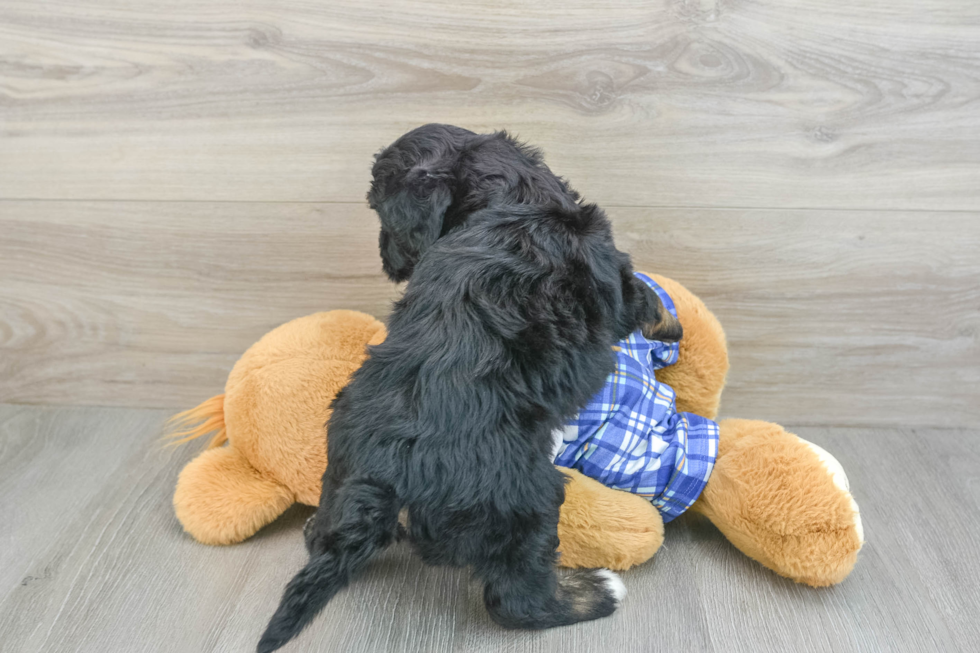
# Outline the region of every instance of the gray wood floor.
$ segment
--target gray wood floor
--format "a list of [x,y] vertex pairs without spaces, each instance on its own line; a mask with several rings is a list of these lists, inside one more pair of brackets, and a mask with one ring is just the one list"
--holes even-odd
[[[837,455],[847,471],[863,515],[868,543],[853,574],[839,587],[817,590],[793,584],[764,570],[735,551],[707,521],[688,515],[669,525],[665,546],[650,563],[623,574],[630,592],[622,609],[609,619],[540,633],[505,632],[492,625],[482,608],[479,590],[461,570],[423,567],[405,548],[392,549],[349,589],[338,596],[289,651],[387,652],[496,651],[520,652],[789,651],[976,651],[980,645],[980,555],[980,437],[964,430],[914,430],[805,427],[796,431]],[[0,406],[0,649],[10,653],[250,651],[286,582],[305,559],[299,528],[311,509],[296,507],[247,543],[225,549],[202,546],[183,535],[169,504],[177,472],[196,452],[195,447],[162,448],[157,437],[166,412],[150,409]]]

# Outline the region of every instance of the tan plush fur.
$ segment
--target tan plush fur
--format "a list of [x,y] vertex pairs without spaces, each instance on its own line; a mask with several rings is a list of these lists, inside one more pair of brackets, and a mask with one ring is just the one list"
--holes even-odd
[[172,430],[167,437],[173,440],[171,444],[176,445],[183,444],[208,433],[214,433],[207,446],[210,448],[224,444],[227,439],[224,417],[224,393],[206,400],[194,408],[179,413],[171,418],[168,423]]
[[318,505],[321,478],[327,463],[325,429],[331,400],[366,357],[365,345],[380,343],[385,337],[384,325],[372,317],[355,311],[331,311],[299,318],[274,329],[246,351],[230,373],[224,393],[177,417],[184,423],[195,418],[203,422],[198,428],[185,428],[172,435],[185,441],[218,429],[212,445],[228,441],[223,449],[210,449],[186,466],[179,478],[174,497],[175,512],[187,532],[206,544],[227,544],[242,541],[278,516],[294,502]]
[[[366,356],[365,345],[379,343],[386,337],[383,325],[372,317],[352,311],[331,311],[293,320],[268,333],[242,356],[229,375],[225,392],[176,417],[174,438],[180,443],[214,432],[208,448],[181,472],[174,497],[175,513],[187,532],[205,544],[228,544],[243,541],[295,502],[318,505],[321,478],[327,463],[325,429],[331,400]],[[772,423],[729,420],[722,423],[719,461],[696,510],[708,516],[739,549],[778,573],[815,586],[838,582],[851,570],[860,544],[849,494],[833,485],[829,472],[806,444]],[[648,560],[663,542],[663,522],[657,510],[642,497],[611,489],[572,470],[563,470],[569,477],[559,527],[561,562],[564,566],[625,569]],[[727,346],[721,325],[699,299],[671,279],[655,277],[673,298],[684,330],[679,363],[658,373],[658,378],[675,388],[679,409],[715,418],[728,366]]]
[[[369,316],[351,311],[333,311],[295,320],[269,333],[247,351],[233,369],[226,384],[225,425],[233,444],[258,471],[291,489],[299,502],[315,506],[319,500],[321,477],[327,463],[324,427],[329,417],[328,404],[366,357],[365,344],[374,341],[380,342],[385,336],[383,324]],[[316,437],[297,437],[293,434],[316,434]]]
[[174,497],[175,512],[182,525],[200,541],[209,544],[230,544],[242,541],[276,518],[295,502],[295,496],[289,489],[272,478],[263,477],[236,448],[229,446],[208,449],[186,466],[179,477]]
[[835,485],[831,476],[804,442],[778,425],[759,421],[730,419],[720,422],[719,456],[707,487],[692,509],[705,515],[744,553],[779,574],[813,586],[824,586],[840,582],[851,572],[862,544],[849,496]]
[[684,332],[680,347],[678,364],[656,371],[657,380],[671,386],[676,392],[677,410],[703,416],[713,420],[717,418],[722,391],[729,368],[728,350],[725,335],[720,323],[699,298],[675,281],[658,275],[649,275],[666,291],[673,301]]
[[662,544],[664,531],[661,515],[648,500],[633,494],[612,490],[575,470],[560,468],[571,479],[566,486],[566,498],[561,510],[558,532],[560,541],[561,564],[568,567],[585,568],[604,567],[616,570],[624,570],[641,563],[652,557]]

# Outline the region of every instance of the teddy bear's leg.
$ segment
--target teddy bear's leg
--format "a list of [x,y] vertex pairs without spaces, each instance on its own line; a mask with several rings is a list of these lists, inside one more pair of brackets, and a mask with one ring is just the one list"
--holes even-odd
[[624,570],[650,559],[662,544],[664,529],[661,515],[649,501],[634,494],[612,489],[571,469],[559,468],[568,478],[558,528],[560,557],[559,564],[564,567],[581,568],[602,567],[615,570]]
[[715,419],[717,415],[721,396],[729,366],[726,338],[720,323],[700,299],[676,281],[657,275],[650,275],[667,293],[673,302],[684,333],[679,345],[679,359],[676,364],[656,371],[657,379],[673,388],[676,393],[677,410]]
[[292,491],[261,474],[231,445],[207,450],[184,467],[178,479],[173,501],[177,518],[188,533],[202,543],[220,545],[241,542],[275,519],[294,503]]
[[853,568],[864,539],[858,508],[848,490],[847,482],[839,463],[823,450],[771,423],[748,420],[725,420],[720,423],[719,452],[715,467],[703,494],[691,509],[708,517],[737,548],[750,557],[781,575],[812,586],[825,586],[841,582]]

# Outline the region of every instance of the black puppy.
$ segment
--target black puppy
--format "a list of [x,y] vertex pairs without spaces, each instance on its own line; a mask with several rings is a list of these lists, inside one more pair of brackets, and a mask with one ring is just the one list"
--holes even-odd
[[614,366],[610,346],[640,327],[664,340],[679,328],[646,285],[634,278],[629,257],[615,248],[608,220],[597,206],[578,203],[578,196],[547,170],[536,153],[501,135],[480,137],[455,128],[431,126],[406,135],[378,157],[370,200],[382,219],[381,254],[389,277],[410,280],[389,321],[388,338],[370,350],[370,356],[335,400],[329,424],[329,465],[324,476],[320,507],[306,533],[310,562],[291,582],[257,649],[262,653],[275,650],[298,633],[357,571],[396,538],[399,511],[407,510],[409,537],[425,563],[470,566],[485,583],[484,600],[492,618],[505,627],[546,628],[606,616],[615,610],[623,587],[609,570],[579,570],[560,578],[555,572],[559,510],[564,498],[563,477],[551,462],[552,434],[599,389]]
[[[516,140],[503,131],[487,134],[478,134],[452,125],[428,124],[408,132],[377,155],[372,171],[373,181],[367,197],[370,205],[378,213],[381,223],[379,243],[384,271],[395,283],[407,280],[424,251],[439,238],[465,225],[467,218],[480,209],[503,204],[531,204],[572,210],[581,200],[579,194],[546,166],[539,150]],[[637,290],[647,295],[647,300],[656,304],[660,321],[644,325],[644,335],[652,339],[677,342],[682,336],[681,324],[662,306],[658,297],[645,284],[639,283]]]
[[477,210],[504,203],[554,205],[571,210],[579,200],[578,194],[547,168],[539,151],[509,137],[505,132],[479,134],[451,125],[429,124],[410,131],[377,155],[372,171],[373,179],[368,198],[370,206],[376,210],[381,220],[380,246],[384,271],[396,282],[407,280],[423,251],[440,237],[459,227]]

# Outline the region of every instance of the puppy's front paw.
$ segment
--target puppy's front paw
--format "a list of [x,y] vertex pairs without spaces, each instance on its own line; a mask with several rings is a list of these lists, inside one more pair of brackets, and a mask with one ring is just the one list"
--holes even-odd
[[683,336],[683,329],[680,321],[676,318],[666,309],[662,309],[660,318],[657,322],[642,324],[641,331],[643,336],[649,340],[668,342],[679,342]]

